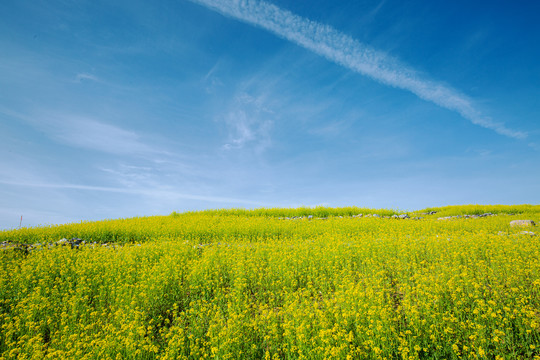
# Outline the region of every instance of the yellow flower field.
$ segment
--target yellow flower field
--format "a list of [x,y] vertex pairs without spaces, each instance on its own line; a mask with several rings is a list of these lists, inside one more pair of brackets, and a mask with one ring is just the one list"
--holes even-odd
[[[540,359],[540,235],[536,228],[509,227],[510,220],[527,219],[540,223],[540,206],[516,206],[465,206],[428,209],[409,214],[411,219],[390,218],[399,211],[346,208],[220,210],[23,229],[0,232],[0,241],[12,244],[42,244],[28,251],[0,250],[0,359],[435,359]],[[80,238],[87,242],[75,249],[70,246],[47,246],[63,238]],[[456,217],[438,221],[438,217],[489,213],[496,215],[474,218]],[[437,214],[421,215],[432,210]]]

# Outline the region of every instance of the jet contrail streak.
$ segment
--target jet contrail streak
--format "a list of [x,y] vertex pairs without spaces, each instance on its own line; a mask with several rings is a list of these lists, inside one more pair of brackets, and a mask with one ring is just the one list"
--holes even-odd
[[493,130],[499,134],[514,138],[525,138],[528,134],[507,128],[504,124],[496,122],[481,113],[467,96],[449,87],[437,82],[423,78],[413,69],[401,63],[397,60],[350,37],[329,26],[301,17],[267,2],[255,0],[190,0],[222,14],[265,29],[346,68],[371,78],[384,84],[409,91],[421,98],[442,107],[456,112],[474,124]]

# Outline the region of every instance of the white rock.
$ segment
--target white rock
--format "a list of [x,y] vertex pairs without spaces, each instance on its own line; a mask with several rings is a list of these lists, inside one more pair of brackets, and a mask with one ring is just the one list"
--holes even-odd
[[535,226],[535,225],[534,221],[530,220],[514,220],[510,222],[510,226],[513,227],[519,226],[524,227],[531,226]]

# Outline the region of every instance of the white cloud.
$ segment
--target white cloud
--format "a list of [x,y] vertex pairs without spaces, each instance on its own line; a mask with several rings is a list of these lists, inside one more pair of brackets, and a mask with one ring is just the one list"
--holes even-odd
[[207,195],[188,194],[175,191],[171,189],[134,188],[124,188],[100,186],[83,185],[79,184],[61,183],[29,182],[10,181],[0,180],[0,184],[30,188],[45,188],[52,189],[75,190],[106,192],[124,194],[141,195],[156,198],[167,198],[168,200],[181,199],[185,199],[219,203],[257,205],[261,206],[263,203],[247,200],[235,198]]
[[493,130],[502,135],[515,138],[524,138],[528,135],[523,132],[510,129],[503,124],[495,121],[481,113],[474,105],[470,98],[456,90],[437,82],[422,77],[413,69],[401,63],[396,59],[388,56],[384,53],[363,44],[329,26],[301,17],[267,2],[254,0],[190,0],[220,13],[265,29],[349,69],[387,85],[409,91],[421,98],[442,107],[456,112],[474,124]]
[[324,137],[331,138],[342,134],[351,126],[353,121],[349,119],[343,119],[341,120],[333,120],[327,123],[322,126],[312,128],[307,131],[311,134]]
[[84,148],[116,154],[131,154],[151,151],[149,147],[141,142],[139,136],[135,132],[122,129],[122,128],[87,118],[75,117],[71,117],[60,120],[56,123],[54,136],[58,138],[62,141],[76,147]]
[[50,114],[46,119],[35,124],[40,128],[44,129],[49,136],[59,142],[75,147],[86,149],[117,155],[131,155],[135,156],[148,155],[166,154],[166,152],[145,143],[137,132],[124,129],[118,126],[96,120],[90,117],[67,114]]
[[99,81],[99,79],[95,76],[91,74],[85,73],[78,73],[76,76],[76,81],[79,82],[83,81],[84,80]]
[[271,144],[270,133],[273,123],[273,112],[265,106],[263,97],[255,97],[242,93],[234,99],[233,104],[230,111],[225,115],[224,120],[227,126],[229,134],[228,142],[222,147],[227,150],[243,148],[248,145],[252,146],[258,151],[262,151]]
[[43,131],[50,137],[61,143],[76,147],[117,155],[171,155],[163,150],[149,145],[145,143],[137,132],[123,129],[123,128],[88,117],[75,114],[54,113],[48,113],[44,110],[41,115],[34,116],[18,113],[6,108],[0,106],[0,113],[18,119],[22,120]]
[[217,70],[218,72],[219,63],[218,61],[207,73],[202,79],[202,81],[205,87],[205,91],[209,94],[212,94],[218,88],[224,86],[223,82],[222,82],[216,74]]

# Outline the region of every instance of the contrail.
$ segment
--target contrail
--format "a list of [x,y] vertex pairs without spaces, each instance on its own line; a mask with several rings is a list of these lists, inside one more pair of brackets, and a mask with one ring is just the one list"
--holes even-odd
[[424,100],[429,101],[439,106],[456,112],[474,124],[493,130],[499,134],[514,138],[524,138],[528,136],[525,132],[512,130],[484,115],[476,109],[469,97],[449,87],[431,80],[423,78],[413,69],[401,63],[397,60],[350,37],[329,26],[301,17],[267,2],[255,0],[190,0],[222,14],[265,29],[273,33],[351,70],[393,87],[408,90]]

